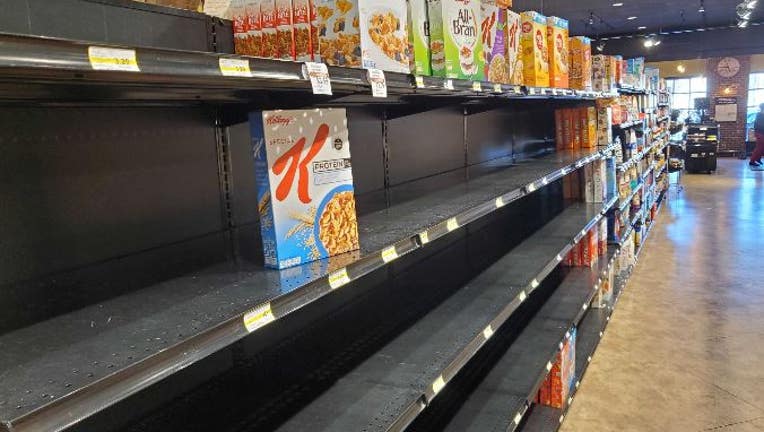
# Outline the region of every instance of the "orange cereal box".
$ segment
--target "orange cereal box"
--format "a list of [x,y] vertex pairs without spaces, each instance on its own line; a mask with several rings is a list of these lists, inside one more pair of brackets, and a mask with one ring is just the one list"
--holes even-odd
[[261,56],[265,58],[279,58],[277,37],[276,16],[276,5],[275,0],[262,0],[261,5],[261,11],[262,45]]
[[550,86],[557,88],[569,88],[569,24],[567,20],[557,17],[547,17],[547,31],[549,58],[549,66]]
[[295,47],[292,8],[292,0],[275,0],[276,12],[277,50],[278,54],[277,58],[284,60],[294,60],[295,56]]
[[591,42],[589,38],[582,36],[570,38],[570,69],[570,87],[574,89],[591,91],[592,89],[592,65]]
[[345,109],[313,109],[309,110],[286,110],[255,112],[249,114],[255,164],[255,174],[265,263],[267,267],[283,269],[358,249],[359,243],[346,113]]
[[521,14],[522,22],[522,28],[521,45],[524,73],[524,84],[528,86],[543,87],[549,87],[549,53],[547,44],[546,27],[546,17],[534,11],[529,11]]
[[294,59],[299,62],[312,61],[311,25],[310,9],[310,4],[309,0],[292,0],[292,13],[295,54]]

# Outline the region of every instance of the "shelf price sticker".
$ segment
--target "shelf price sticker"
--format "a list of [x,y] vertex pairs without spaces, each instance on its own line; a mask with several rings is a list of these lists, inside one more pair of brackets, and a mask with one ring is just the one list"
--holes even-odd
[[381,252],[381,256],[384,263],[388,263],[397,259],[399,256],[395,247],[396,246],[391,246],[387,248],[386,248]]
[[498,197],[495,201],[495,205],[497,209],[505,206],[505,203],[502,197]]
[[427,231],[422,231],[424,232],[419,233],[419,237],[421,245],[424,245],[430,242],[429,238],[428,233]]
[[525,291],[522,291],[518,296],[520,303],[524,302],[527,298],[527,295]]
[[274,321],[275,318],[272,312],[270,303],[266,303],[245,314],[243,318],[244,325],[247,331],[251,333],[260,328]]
[[522,88],[519,86],[515,86],[514,88],[514,92],[520,94],[522,93]]
[[424,78],[421,76],[417,76],[416,75],[415,80],[416,87],[420,88],[424,88],[425,84],[424,82]]
[[482,92],[482,83],[479,81],[473,81],[472,86],[473,91],[478,92]]
[[347,272],[347,268],[343,268],[332,273],[328,277],[328,282],[331,288],[335,290],[351,282]]
[[490,339],[493,335],[494,334],[494,330],[490,324],[483,330],[483,335],[486,340]]
[[103,47],[93,46],[89,46],[88,51],[89,61],[93,70],[123,71],[134,72],[141,72],[138,65],[136,51],[131,49],[123,49]]
[[432,389],[435,395],[436,395],[445,387],[445,383],[444,379],[442,375],[441,375],[433,382],[432,387]]
[[493,91],[496,93],[502,93],[503,91],[502,85],[499,83],[495,83],[493,86]]
[[303,73],[305,77],[310,79],[314,94],[319,95],[332,95],[332,88],[327,65],[323,63],[311,62],[306,62],[303,66]]
[[446,79],[444,82],[444,88],[448,90],[454,90],[454,84],[452,79]]
[[383,71],[379,69],[367,69],[367,77],[371,87],[372,91],[372,96],[376,98],[387,98],[388,94],[386,80],[385,75]]
[[451,232],[459,228],[459,225],[456,219],[457,218],[450,218],[447,222],[447,229],[450,233]]
[[534,89],[536,88],[530,87],[528,89],[528,94],[531,95],[535,95],[536,90]]
[[251,77],[253,76],[251,71],[249,61],[245,59],[225,58],[219,58],[219,68],[222,75],[229,77]]
[[516,425],[519,425],[522,420],[523,417],[521,413],[519,411],[515,416],[513,420]]

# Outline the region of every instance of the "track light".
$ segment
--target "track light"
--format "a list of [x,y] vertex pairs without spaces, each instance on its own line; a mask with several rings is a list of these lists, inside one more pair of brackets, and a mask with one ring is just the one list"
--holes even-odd
[[603,52],[605,47],[605,43],[603,42],[596,46],[597,51],[599,52]]
[[699,13],[705,13],[706,11],[704,5],[704,0],[701,0],[700,2],[700,6],[698,10]]

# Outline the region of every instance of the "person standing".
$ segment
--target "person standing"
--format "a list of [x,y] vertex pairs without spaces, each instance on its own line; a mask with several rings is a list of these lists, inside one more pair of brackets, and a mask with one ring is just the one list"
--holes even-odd
[[754,128],[756,143],[756,147],[752,155],[749,165],[753,167],[760,167],[764,166],[761,159],[764,154],[764,102],[759,106],[760,110],[757,116],[754,124]]

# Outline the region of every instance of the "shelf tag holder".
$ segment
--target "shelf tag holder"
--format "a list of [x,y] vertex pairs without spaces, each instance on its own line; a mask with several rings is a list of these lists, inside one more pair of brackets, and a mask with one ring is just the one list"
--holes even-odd
[[310,79],[314,94],[319,95],[332,95],[332,89],[331,82],[327,66],[323,63],[311,62],[306,62],[303,66],[303,73],[306,78]]
[[338,289],[346,284],[350,283],[350,279],[347,272],[347,268],[343,268],[332,273],[328,277],[328,282],[331,288],[334,290]]
[[388,94],[386,80],[385,75],[383,71],[379,69],[367,69],[367,77],[371,87],[372,91],[372,96],[376,98],[387,98]]
[[229,77],[247,77],[251,78],[253,76],[250,69],[249,61],[245,59],[223,58],[219,58],[219,68],[222,75]]
[[88,46],[88,56],[90,64],[93,70],[121,71],[130,72],[141,72],[138,65],[136,51],[132,49],[123,49],[93,46]]
[[249,333],[251,333],[275,320],[270,303],[266,303],[245,314],[243,318],[243,322],[246,329]]

